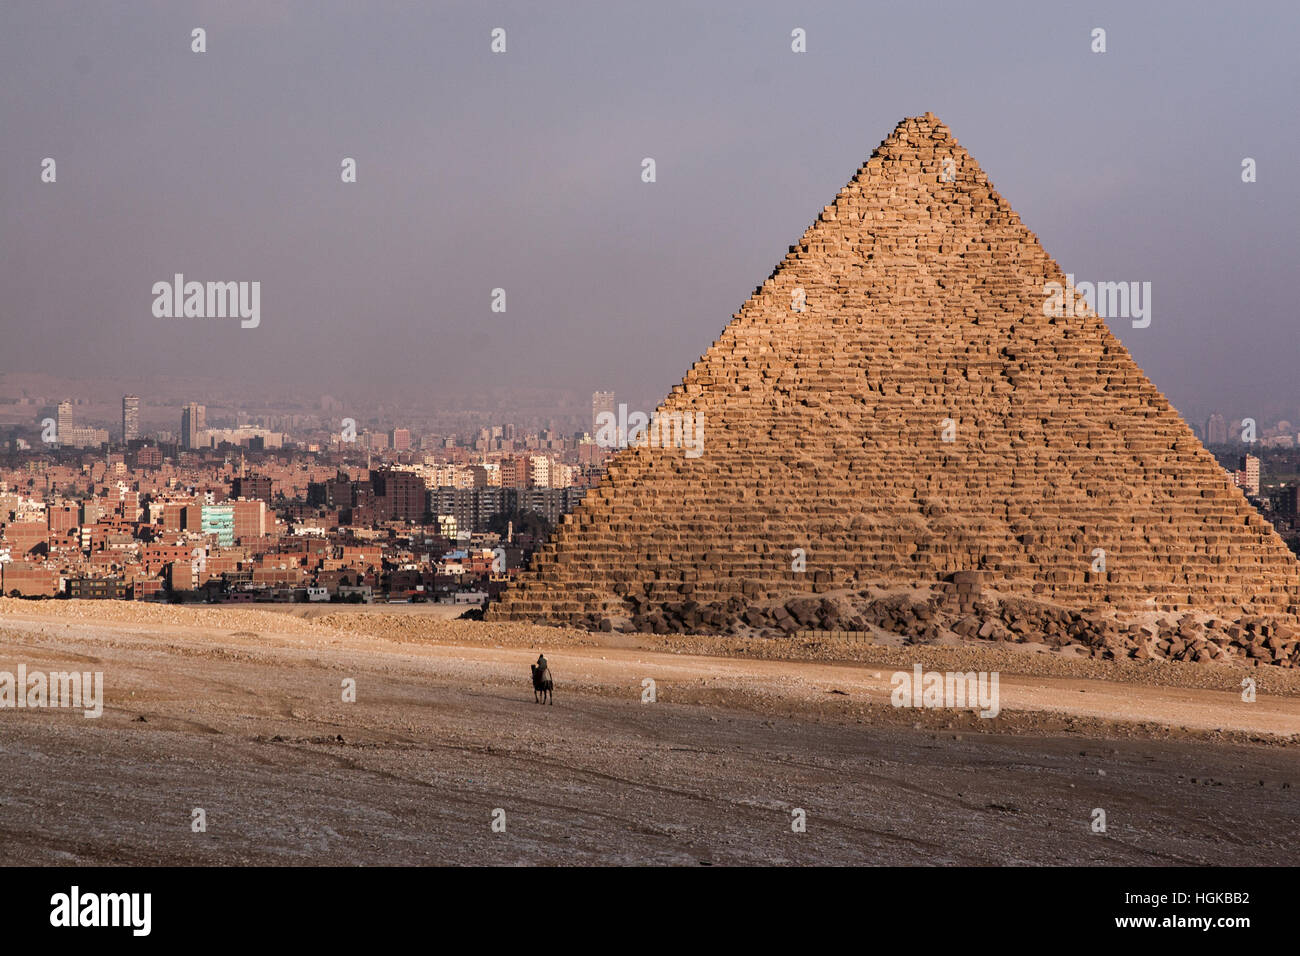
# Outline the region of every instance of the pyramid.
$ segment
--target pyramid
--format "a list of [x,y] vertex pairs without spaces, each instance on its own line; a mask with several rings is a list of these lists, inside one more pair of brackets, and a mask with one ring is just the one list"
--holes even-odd
[[663,607],[706,607],[715,630],[750,605],[847,588],[931,585],[973,572],[1003,593],[1022,593],[1055,605],[1129,612],[1205,612],[1227,618],[1270,614],[1293,623],[1300,604],[1300,565],[1097,315],[1086,306],[1064,316],[1045,315],[1046,284],[1068,279],[944,125],[930,113],[901,122],[751,297],[655,413],[703,414],[702,454],[683,447],[629,447],[613,455],[605,475],[488,614],[488,618],[605,627]]

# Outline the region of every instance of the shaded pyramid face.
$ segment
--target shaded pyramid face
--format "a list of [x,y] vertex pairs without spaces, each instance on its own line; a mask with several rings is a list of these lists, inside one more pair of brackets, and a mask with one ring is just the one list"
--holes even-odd
[[1073,607],[1295,615],[1300,598],[1300,566],[1095,313],[1049,316],[1044,308],[1048,283],[1067,283],[1062,272],[941,122],[928,114],[901,122],[738,313],[657,412],[703,416],[702,454],[685,447],[626,448],[488,617],[585,625],[683,601],[729,607],[836,589],[932,584],[955,572],[977,570],[996,589]]

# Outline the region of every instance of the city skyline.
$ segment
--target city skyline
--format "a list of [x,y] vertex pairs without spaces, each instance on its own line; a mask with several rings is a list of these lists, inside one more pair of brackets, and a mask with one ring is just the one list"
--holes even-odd
[[[59,433],[69,430],[95,448],[101,443],[126,444],[133,440],[174,441],[191,448],[200,431],[213,433],[204,446],[221,444],[220,432],[278,429],[284,432],[319,432],[326,423],[336,425],[353,413],[351,420],[368,432],[377,431],[404,451],[423,435],[454,438],[503,428],[529,430],[530,423],[508,413],[477,413],[477,419],[465,427],[446,428],[430,424],[438,418],[418,411],[393,411],[360,403],[351,408],[325,395],[309,410],[269,409],[252,413],[238,405],[230,406],[208,426],[206,404],[199,402],[158,402],[147,405],[153,412],[152,426],[141,426],[141,396],[130,394],[121,396],[119,430],[94,428],[109,421],[110,415],[86,410],[97,406],[76,396],[60,400],[45,399],[18,406],[41,414],[57,406]],[[1262,447],[1300,447],[1300,414],[1280,413],[1262,416],[1225,414],[1215,408],[1201,421],[1184,419],[1198,438],[1208,445],[1251,445],[1258,441]],[[591,393],[589,419],[571,411],[557,414],[531,430],[597,437],[601,430],[601,415],[617,417],[617,407],[652,410],[655,406],[625,402],[614,390],[596,390]],[[0,445],[26,432],[38,431],[41,421],[27,421],[12,403],[5,421],[4,393],[0,389]],[[190,434],[187,424],[190,407],[197,409],[198,423]],[[179,408],[180,429],[173,433],[167,421],[175,418]],[[90,432],[109,436],[93,441]],[[43,436],[46,444],[59,444]],[[260,403],[248,407],[264,408]]]

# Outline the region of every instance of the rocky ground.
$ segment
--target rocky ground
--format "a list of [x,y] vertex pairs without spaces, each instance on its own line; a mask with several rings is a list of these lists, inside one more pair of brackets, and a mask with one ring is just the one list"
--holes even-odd
[[971,641],[1032,644],[1067,650],[1072,655],[1111,660],[1163,659],[1201,663],[1228,660],[1290,669],[1300,665],[1300,632],[1294,619],[1242,612],[1228,619],[1205,613],[1149,611],[1119,615],[1112,608],[1065,608],[1026,594],[1003,594],[983,587],[982,572],[966,571],[932,587],[840,589],[813,596],[803,592],[784,599],[753,601],[738,597],[723,602],[701,603],[689,600],[664,604],[630,593],[623,598],[629,609],[626,614],[590,613],[578,624],[588,630],[658,634],[707,634],[752,637],[787,637],[815,630],[844,632],[879,642],[897,638],[910,645]]
[[[108,700],[101,719],[55,710],[0,710],[0,863],[422,864],[427,863],[882,863],[1293,864],[1300,823],[1300,682],[1296,671],[1231,659],[1217,664],[1079,656],[1044,642],[954,641],[923,644],[883,633],[874,643],[828,632],[765,640],[733,635],[640,635],[447,620],[412,609],[188,608],[105,602],[0,602],[0,668],[102,670]],[[928,670],[998,670],[1001,713],[985,720],[970,710],[895,708],[890,703],[891,675],[918,663]],[[543,649],[558,682],[554,706],[534,704],[526,666]],[[356,681],[356,703],[341,699],[344,680]],[[206,832],[193,832],[194,808],[204,809]],[[1254,702],[1241,700],[1245,678],[1257,685]],[[1092,831],[1097,809],[1105,812],[1106,833]]]

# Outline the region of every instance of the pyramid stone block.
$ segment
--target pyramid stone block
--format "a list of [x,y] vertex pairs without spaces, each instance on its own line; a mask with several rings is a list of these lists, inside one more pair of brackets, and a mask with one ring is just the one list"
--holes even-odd
[[[738,618],[750,604],[852,588],[953,584],[969,595],[972,583],[1069,607],[1294,617],[1300,605],[1300,565],[1095,313],[1045,315],[1046,284],[1067,278],[944,125],[928,114],[900,122],[666,398],[657,413],[703,414],[703,453],[691,458],[682,447],[630,447],[615,455],[603,480],[561,526],[487,617],[590,626],[607,617],[656,622],[655,610],[669,607],[713,631]],[[1105,570],[1094,570],[1095,548],[1105,552]],[[794,549],[802,549],[806,566],[795,571]]]

